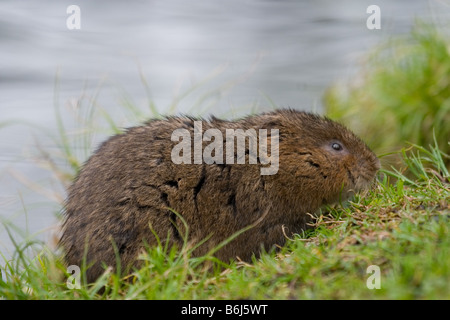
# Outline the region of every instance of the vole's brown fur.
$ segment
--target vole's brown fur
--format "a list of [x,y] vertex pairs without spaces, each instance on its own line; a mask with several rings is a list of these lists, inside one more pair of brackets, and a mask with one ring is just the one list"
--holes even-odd
[[[280,110],[233,121],[226,121],[213,118],[209,121],[202,120],[203,131],[213,127],[221,130],[225,138],[225,129],[267,129],[270,138],[270,129],[279,129],[279,171],[274,175],[261,175],[260,169],[262,164],[241,164],[174,164],[171,159],[171,149],[178,143],[171,141],[172,132],[179,128],[187,128],[193,137],[193,122],[200,119],[185,117],[171,117],[161,120],[152,120],[141,126],[132,128],[105,141],[85,164],[68,191],[61,244],[68,264],[81,265],[85,256],[87,265],[93,264],[87,271],[88,280],[92,281],[102,273],[101,262],[114,267],[117,263],[113,242],[120,256],[122,268],[134,265],[137,257],[144,244],[154,245],[157,241],[149,226],[164,240],[169,234],[171,243],[181,246],[184,227],[177,215],[167,208],[173,209],[181,215],[189,227],[188,240],[194,244],[210,236],[208,240],[194,251],[194,255],[201,255],[246,226],[256,224],[216,253],[217,258],[227,261],[236,257],[248,261],[264,247],[267,251],[275,245],[283,245],[285,238],[283,227],[288,234],[299,233],[305,229],[310,217],[307,213],[314,213],[321,205],[333,203],[367,187],[373,179],[380,165],[376,156],[360,139],[342,125],[328,119],[308,113],[292,110]],[[342,144],[342,150],[333,150],[332,143]]]

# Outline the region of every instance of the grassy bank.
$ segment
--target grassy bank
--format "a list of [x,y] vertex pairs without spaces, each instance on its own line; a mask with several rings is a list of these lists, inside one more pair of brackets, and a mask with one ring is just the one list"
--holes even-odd
[[[70,278],[63,265],[54,254],[36,244],[18,243],[15,257],[1,268],[0,296],[7,299],[359,299],[363,298],[422,299],[450,298],[450,193],[449,174],[444,165],[444,156],[435,146],[429,149],[414,147],[404,153],[404,169],[411,173],[407,177],[399,171],[382,171],[376,188],[357,197],[345,205],[325,208],[314,224],[314,228],[290,241],[277,253],[267,253],[251,264],[236,262],[230,265],[207,272],[204,261],[213,261],[212,257],[190,258],[188,249],[176,251],[161,247],[153,248],[141,258],[145,260],[145,267],[125,279],[107,271],[95,284],[87,285],[80,282],[80,288],[68,288],[77,282]],[[25,253],[27,247],[33,247],[41,252],[31,260]],[[376,272],[368,272],[369,265],[379,269],[379,289],[367,287],[377,286]],[[98,290],[102,287],[107,288],[102,292]]]

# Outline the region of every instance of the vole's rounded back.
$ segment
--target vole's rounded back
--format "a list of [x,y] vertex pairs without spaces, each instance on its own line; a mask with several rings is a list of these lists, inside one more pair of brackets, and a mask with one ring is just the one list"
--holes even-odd
[[[243,233],[215,254],[219,259],[228,260],[237,257],[247,261],[263,247],[268,250],[275,245],[283,245],[286,239],[283,232],[298,233],[305,229],[310,217],[321,205],[333,203],[367,187],[373,179],[380,165],[376,156],[360,139],[342,125],[328,119],[309,113],[291,110],[279,110],[232,121],[213,119],[209,121],[187,117],[171,117],[161,120],[152,120],[141,126],[128,129],[125,133],[114,136],[102,144],[84,165],[68,191],[61,244],[68,264],[81,265],[85,256],[87,265],[93,264],[87,272],[88,280],[92,281],[102,273],[101,261],[114,267],[116,263],[115,246],[123,267],[135,265],[136,259],[145,244],[153,245],[157,243],[151,227],[161,240],[169,238],[172,244],[182,245],[185,228],[179,217],[173,211],[178,212],[188,226],[188,240],[194,244],[210,237],[193,252],[201,256],[241,229],[253,224],[251,229]],[[213,141],[223,145],[223,159],[226,159],[226,141],[227,129],[256,130],[267,129],[267,150],[278,155],[279,162],[274,174],[262,174],[261,169],[270,165],[260,159],[256,164],[249,163],[252,152],[248,142],[245,146],[245,164],[216,163],[206,164],[204,158],[201,164],[195,164],[195,132],[199,124],[200,120],[202,133],[209,129],[217,129],[223,134],[223,141],[204,140],[201,151]],[[192,146],[189,164],[174,162],[173,151],[181,140],[171,137],[177,128],[188,134]],[[276,137],[279,141],[278,148],[271,149]],[[271,136],[271,129],[278,130],[279,135]]]

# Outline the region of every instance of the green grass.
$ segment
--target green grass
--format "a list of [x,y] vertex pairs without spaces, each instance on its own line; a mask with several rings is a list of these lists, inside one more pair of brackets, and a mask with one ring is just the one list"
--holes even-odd
[[[374,189],[358,195],[348,204],[324,208],[311,229],[291,240],[277,253],[265,253],[251,264],[239,262],[224,265],[208,255],[198,258],[190,258],[191,248],[171,249],[160,246],[149,249],[147,254],[142,256],[145,266],[123,279],[108,270],[96,283],[88,285],[82,282],[80,289],[69,289],[66,282],[69,275],[66,268],[56,255],[38,243],[16,243],[16,255],[5,265],[1,267],[0,296],[6,299],[450,299],[450,192],[449,173],[443,164],[445,155],[434,145],[427,148],[414,146],[408,150],[403,150],[404,170],[383,170]],[[371,264],[380,267],[381,289],[368,289],[366,283],[369,276],[367,269]],[[39,253],[32,258],[25,253],[30,248]],[[403,173],[408,167],[413,174],[407,177]]]

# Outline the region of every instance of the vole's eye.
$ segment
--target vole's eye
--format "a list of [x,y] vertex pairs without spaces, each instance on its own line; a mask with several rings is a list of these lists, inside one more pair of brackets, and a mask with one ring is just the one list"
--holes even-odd
[[331,146],[334,150],[339,151],[343,149],[343,148],[341,144],[334,142],[334,144],[333,142]]

